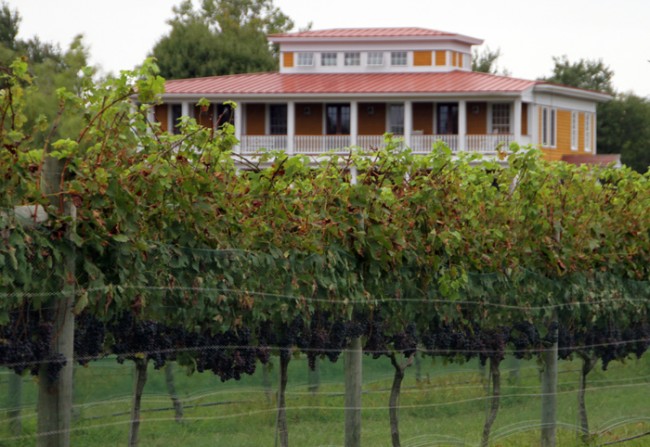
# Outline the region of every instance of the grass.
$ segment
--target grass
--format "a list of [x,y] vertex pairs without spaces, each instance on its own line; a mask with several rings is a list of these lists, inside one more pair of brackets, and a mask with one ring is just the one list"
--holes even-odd
[[[253,376],[223,383],[210,373],[187,375],[180,367],[175,370],[176,389],[185,406],[183,422],[176,424],[170,400],[166,390],[164,372],[151,369],[145,391],[140,439],[142,447],[185,446],[273,446],[275,442],[275,398],[273,391],[264,389],[261,369]],[[477,363],[443,365],[424,358],[421,368],[422,380],[416,382],[414,366],[408,369],[403,385],[400,415],[402,445],[406,447],[462,445],[475,446],[479,443],[487,402],[481,375]],[[133,376],[132,364],[119,365],[109,358],[75,370],[75,419],[73,424],[72,445],[89,447],[126,445],[129,427],[130,398]],[[610,365],[610,371],[595,370],[590,376],[587,403],[595,445],[650,431],[647,396],[650,379],[650,360],[646,359]],[[293,359],[289,366],[289,386],[287,392],[288,419],[290,443],[295,446],[342,446],[344,425],[343,363],[321,362],[319,392],[313,395],[309,389],[306,359]],[[534,361],[517,363],[509,359],[502,364],[503,392],[501,408],[492,432],[492,446],[533,446],[539,444],[540,388],[537,366]],[[388,360],[364,358],[362,445],[382,447],[390,445],[387,402],[392,378],[392,368]],[[576,446],[577,394],[579,362],[561,362],[558,416],[558,446]],[[7,420],[7,402],[0,402],[0,447],[34,446],[36,421],[36,384],[33,378],[26,376],[23,380],[22,416],[23,434],[19,437],[12,437]],[[627,447],[650,445],[650,436],[621,444]],[[278,379],[277,367],[271,370],[271,382],[275,391]],[[8,373],[4,370],[0,378],[0,389],[7,386]],[[518,380],[512,377],[518,370]]]

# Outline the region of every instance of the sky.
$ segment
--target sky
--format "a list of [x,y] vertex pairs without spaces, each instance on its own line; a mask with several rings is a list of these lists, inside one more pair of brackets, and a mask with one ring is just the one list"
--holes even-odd
[[[650,0],[453,0],[449,1],[421,0],[274,0],[274,4],[291,17],[299,28],[312,24],[312,29],[351,27],[421,27],[453,32],[483,39],[483,47],[501,51],[498,67],[507,70],[511,76],[528,79],[551,75],[554,56],[566,55],[572,62],[581,59],[601,60],[614,71],[613,83],[616,90],[650,97]],[[43,41],[57,43],[66,49],[76,34],[83,34],[86,45],[90,48],[90,64],[101,66],[102,71],[116,73],[123,69],[131,69],[145,58],[158,40],[170,30],[167,20],[173,16],[172,8],[182,0],[3,0],[13,9],[17,9],[22,17],[19,38],[28,38],[36,35]]]

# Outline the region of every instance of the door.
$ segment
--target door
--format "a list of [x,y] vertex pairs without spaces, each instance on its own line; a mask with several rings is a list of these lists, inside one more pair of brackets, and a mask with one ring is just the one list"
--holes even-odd
[[437,134],[449,134],[458,135],[458,103],[439,103],[437,106]]
[[350,135],[350,121],[351,113],[349,104],[328,104],[326,107],[326,135]]

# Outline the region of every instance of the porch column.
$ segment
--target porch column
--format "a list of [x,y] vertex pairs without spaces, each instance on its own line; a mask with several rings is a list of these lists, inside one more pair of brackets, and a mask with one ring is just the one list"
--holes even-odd
[[242,142],[241,144],[243,125],[243,111],[242,109],[244,105],[240,102],[241,103],[237,103],[234,112],[234,125],[235,137],[238,142],[235,148],[235,153],[242,153]]
[[190,102],[188,101],[183,101],[181,104],[181,115],[184,116],[188,117],[192,117],[192,115],[190,112]]
[[155,107],[156,106],[152,105],[147,109],[147,115],[146,113],[147,121],[152,124],[156,122],[155,115]]
[[513,124],[514,122],[513,129],[513,134],[514,139],[517,143],[521,144],[522,124],[522,103],[521,99],[517,99],[514,101],[513,108],[514,117]]
[[531,146],[538,147],[540,143],[539,134],[540,131],[539,126],[539,116],[538,112],[539,108],[534,102],[529,104],[528,110],[529,118],[529,131],[531,138]]
[[458,151],[464,151],[466,147],[467,119],[466,104],[466,100],[459,100],[458,105]]
[[295,125],[295,101],[287,101],[287,146],[286,148],[287,154],[294,154]]
[[358,137],[358,101],[351,101],[350,104],[350,146],[356,146]]
[[412,101],[404,101],[404,143],[406,147],[411,148],[411,145],[413,126]]

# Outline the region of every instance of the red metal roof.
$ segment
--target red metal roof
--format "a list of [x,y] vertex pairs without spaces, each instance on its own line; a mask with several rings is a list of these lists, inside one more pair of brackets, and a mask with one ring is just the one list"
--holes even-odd
[[535,85],[538,81],[533,81],[469,71],[454,71],[435,73],[396,73],[358,74],[354,73],[334,74],[302,74],[270,73],[246,74],[166,81],[166,94],[215,95],[271,95],[332,94],[336,95],[373,94],[458,94],[520,93]]
[[276,38],[365,38],[369,37],[373,38],[396,37],[426,37],[453,36],[456,34],[442,31],[423,28],[411,27],[393,28],[343,28],[305,31],[290,33],[285,33],[273,34],[268,37],[272,40]]

